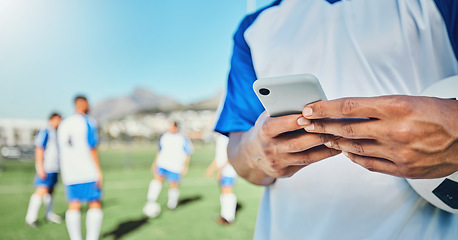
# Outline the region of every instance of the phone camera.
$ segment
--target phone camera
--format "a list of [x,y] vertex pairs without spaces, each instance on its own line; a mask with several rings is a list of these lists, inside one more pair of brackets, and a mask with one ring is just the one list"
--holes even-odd
[[262,95],[269,95],[270,94],[270,90],[269,90],[265,88],[261,88],[260,90],[259,88],[259,93]]

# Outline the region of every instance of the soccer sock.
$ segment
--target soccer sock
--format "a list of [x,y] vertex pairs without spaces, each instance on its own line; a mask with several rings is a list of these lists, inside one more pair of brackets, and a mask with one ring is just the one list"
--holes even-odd
[[220,196],[221,210],[221,217],[225,218],[226,220],[230,222],[234,221],[235,217],[235,216],[237,201],[235,194],[231,193],[226,193],[228,194],[221,194]]
[[158,197],[160,193],[162,188],[162,184],[160,181],[156,180],[152,180],[150,183],[147,195],[147,200],[150,201],[156,202]]
[[67,210],[66,212],[65,219],[69,236],[71,240],[82,240],[81,225],[81,212],[78,210]]
[[42,200],[40,196],[36,194],[32,194],[29,204],[26,216],[26,219],[25,219],[27,223],[32,223],[36,221],[38,217],[38,213],[41,205],[42,204]]
[[180,194],[180,190],[179,192],[178,188],[170,188],[168,192],[168,201],[167,205],[169,209],[175,209],[178,203],[178,199]]
[[43,196],[43,205],[45,206],[46,210],[46,216],[48,216],[48,214],[53,212],[52,206],[53,204],[53,198],[51,194],[47,193]]
[[101,209],[97,208],[92,208],[87,211],[86,222],[86,240],[95,240],[99,239],[100,232],[102,224],[103,218],[103,212]]

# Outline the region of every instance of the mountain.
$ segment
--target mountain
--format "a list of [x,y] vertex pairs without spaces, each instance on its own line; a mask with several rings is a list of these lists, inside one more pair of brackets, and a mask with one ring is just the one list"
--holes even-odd
[[101,102],[95,105],[91,110],[91,114],[97,121],[102,122],[119,118],[121,118],[127,115],[133,114],[152,109],[162,110],[171,109],[181,108],[183,106],[175,100],[169,97],[163,96],[158,95],[147,89],[141,88],[136,88],[131,95],[108,99]]
[[169,112],[175,110],[183,110],[187,109],[194,110],[216,110],[223,95],[223,91],[219,92],[210,98],[201,100],[187,105],[183,105],[170,97],[158,95],[147,89],[141,88],[137,88],[129,95],[105,100],[95,105],[91,110],[91,114],[98,122],[102,123],[107,121],[121,118],[133,114],[144,114],[162,111],[163,112]]

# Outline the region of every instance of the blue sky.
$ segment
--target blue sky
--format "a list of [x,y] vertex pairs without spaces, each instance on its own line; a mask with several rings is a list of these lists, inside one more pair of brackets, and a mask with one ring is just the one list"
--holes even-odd
[[[138,0],[132,1],[122,0],[75,0],[71,1],[51,0],[34,1],[18,0],[1,0],[0,5],[0,118],[46,118],[49,113],[55,110],[67,115],[73,111],[72,98],[77,94],[84,93],[93,104],[105,99],[129,94],[137,87],[144,87],[162,95],[168,95],[184,103],[199,100],[213,95],[224,87],[229,67],[232,45],[232,34],[247,11],[247,0],[169,0],[165,1],[153,0]],[[256,0],[256,9],[269,4],[273,0]]]

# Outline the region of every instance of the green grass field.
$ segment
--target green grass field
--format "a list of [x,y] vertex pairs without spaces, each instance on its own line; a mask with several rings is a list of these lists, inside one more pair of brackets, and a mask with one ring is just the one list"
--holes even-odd
[[[259,201],[262,193],[262,188],[251,185],[244,180],[239,178],[236,183],[235,192],[238,198],[239,208],[236,216],[236,220],[232,225],[224,226],[218,225],[215,220],[219,215],[219,191],[216,178],[207,179],[204,175],[206,168],[213,158],[214,150],[214,144],[195,144],[195,152],[192,157],[188,174],[183,178],[181,186],[180,205],[173,211],[167,209],[166,204],[168,187],[165,183],[159,199],[162,209],[161,215],[154,219],[146,219],[141,211],[146,199],[146,195],[149,182],[152,178],[150,167],[155,154],[155,144],[147,145],[143,144],[117,148],[99,147],[99,153],[104,173],[103,201],[104,219],[101,234],[101,239],[217,239],[252,239]],[[0,176],[0,239],[68,239],[66,228],[65,224],[54,224],[46,222],[44,218],[43,207],[41,210],[38,228],[34,229],[27,226],[24,221],[29,199],[33,191],[34,163],[30,161],[2,160]],[[63,185],[59,182],[55,194],[55,212],[63,217],[67,204],[65,200]],[[85,227],[85,208],[82,219],[83,234]]]

